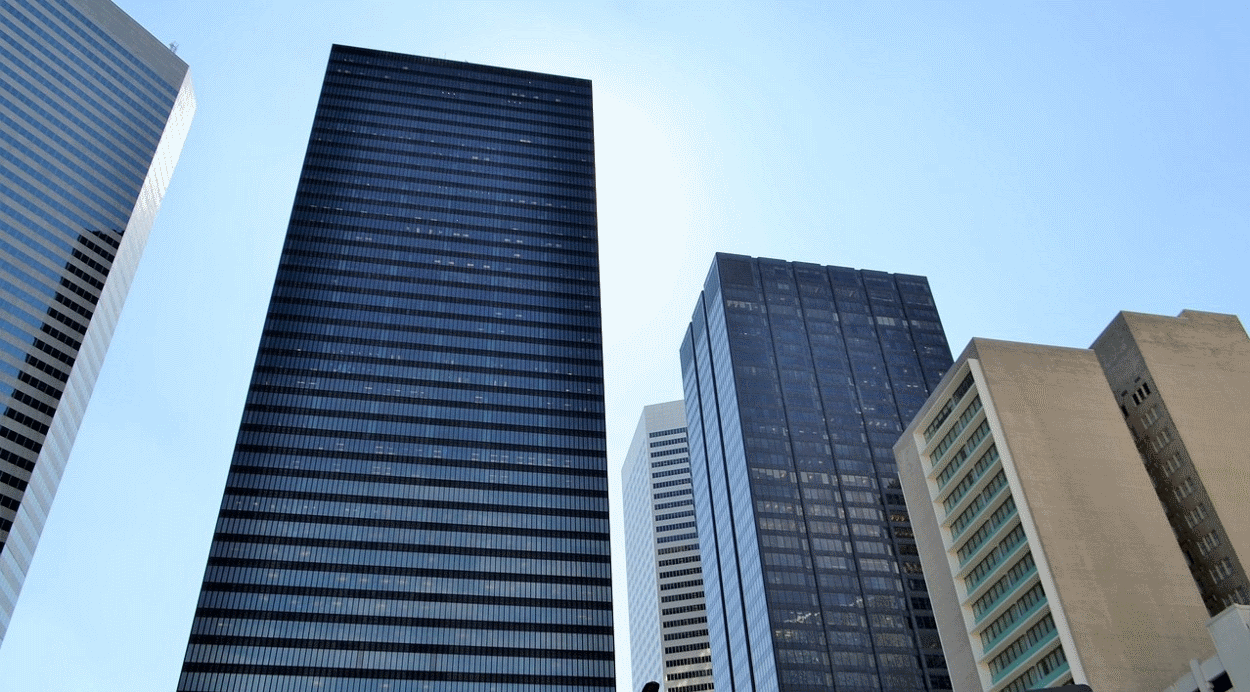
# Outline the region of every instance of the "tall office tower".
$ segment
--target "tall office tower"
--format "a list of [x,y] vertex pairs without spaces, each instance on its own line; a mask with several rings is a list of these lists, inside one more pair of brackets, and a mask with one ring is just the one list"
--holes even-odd
[[950,689],[896,469],[891,446],[950,364],[949,350],[926,278],[717,254],[681,351],[695,508],[703,559],[708,622],[715,686],[720,690],[786,692]]
[[1185,310],[1176,317],[1121,312],[1092,346],[1127,422],[1210,615],[1214,615],[1233,603],[1250,604],[1250,586],[1245,559],[1250,558],[1250,512],[1245,511],[1250,487],[1250,359],[1250,339],[1236,316]]
[[955,690],[1020,692],[1074,682],[1102,692],[1162,691],[1189,667],[1190,659],[1204,660],[1213,651],[1203,626],[1207,617],[1153,491],[1092,350],[973,339],[894,448]]
[[603,407],[591,88],[586,80],[336,46],[329,60],[178,688],[185,691],[227,690],[604,692],[614,689],[608,509]]
[[184,142],[196,105],[186,64],[118,8],[105,0],[23,0],[0,4],[0,264],[0,478],[0,638],[6,630],[146,240]]
[[713,688],[699,541],[695,528],[684,402],[679,400],[645,407],[622,470],[622,482],[626,531],[632,690],[640,690],[646,681],[662,682],[667,692],[697,692]]

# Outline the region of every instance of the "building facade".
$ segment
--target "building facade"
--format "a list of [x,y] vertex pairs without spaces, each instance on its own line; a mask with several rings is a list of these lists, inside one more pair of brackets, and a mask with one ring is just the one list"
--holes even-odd
[[1250,606],[1234,604],[1206,622],[1206,628],[1217,654],[1204,661],[1190,660],[1188,671],[1163,692],[1221,692],[1250,689]]
[[129,287],[194,114],[195,102],[187,65],[112,3],[102,0],[28,0],[0,5],[0,206],[0,403],[5,411],[0,419],[0,638],[10,619]]
[[681,350],[697,529],[702,548],[709,637],[716,688],[741,692],[789,692],[950,689],[950,685],[892,452],[893,444],[952,361],[927,281],[922,277],[717,254]]
[[1189,667],[1189,660],[1209,657],[1210,643],[1202,630],[1206,614],[1129,435],[1092,350],[973,339],[894,448],[955,690],[1017,692],[1076,683],[1104,692],[1162,689]]
[[614,674],[591,88],[586,80],[336,46],[329,60],[178,688],[184,692],[222,690],[605,692],[614,688]]
[[1187,310],[1174,317],[1121,312],[1092,345],[1140,453],[1208,611],[1212,617],[1234,603],[1250,605],[1250,587],[1245,560],[1250,554],[1250,512],[1245,511],[1250,479],[1250,339],[1236,316]]
[[684,402],[679,400],[645,407],[622,469],[622,487],[625,516],[630,638],[632,690],[640,690],[647,681],[659,681],[668,692],[700,692],[714,689],[703,586],[701,553],[695,523]]

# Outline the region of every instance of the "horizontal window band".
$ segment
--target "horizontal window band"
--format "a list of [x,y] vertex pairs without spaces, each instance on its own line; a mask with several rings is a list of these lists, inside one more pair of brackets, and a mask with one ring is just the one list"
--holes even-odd
[[[287,387],[272,385],[258,385],[250,388],[249,392],[260,392],[289,395],[293,398],[299,398],[311,401],[325,399],[352,400],[374,402],[383,402],[407,405],[433,405],[450,408],[461,408],[484,411],[496,411],[557,418],[582,419],[603,421],[604,416],[603,412],[585,411],[575,411],[542,407],[487,403],[480,403],[379,394],[371,392],[356,392],[299,387]],[[260,411],[257,404],[246,404],[245,410]]]
[[[370,200],[323,193],[316,193],[299,191],[296,196],[293,211],[310,211],[319,208],[326,212],[353,211],[351,207],[368,207],[374,214],[396,216],[401,219],[413,217],[410,212],[431,213],[496,221],[500,223],[523,223],[570,230],[591,230],[597,228],[595,212],[579,212],[575,214],[547,207],[527,207],[532,212],[551,212],[551,214],[517,215],[493,213],[474,208],[482,204],[479,199],[456,196],[422,195],[426,200],[461,203],[468,206],[461,208],[450,207],[446,204],[424,204],[409,202]],[[581,217],[581,220],[552,218],[552,214]]]
[[[600,365],[574,365],[592,373],[584,375],[568,373],[569,363],[561,372],[550,372],[421,360],[405,360],[314,350],[316,334],[299,334],[294,337],[281,337],[297,344],[309,345],[308,349],[266,345],[275,341],[265,332],[257,359],[271,359],[281,364],[259,363],[255,372],[285,373],[298,376],[334,378],[379,383],[426,385],[451,389],[479,390],[504,394],[514,392],[524,395],[571,397],[601,401],[602,378]],[[446,353],[476,357],[511,358],[514,352],[498,349],[492,352],[486,349],[460,348],[445,350],[413,341],[414,350],[424,346],[423,355],[436,357]],[[461,376],[468,372],[504,379],[516,378],[534,385],[547,385],[542,390],[529,387],[431,379],[435,375]],[[383,368],[404,368],[424,377],[406,377],[378,372],[349,372],[321,369],[332,363],[341,363],[358,368],[371,365]],[[294,320],[278,315],[273,321],[313,325],[314,321]],[[568,390],[568,384],[596,385],[581,393]],[[447,330],[422,330],[445,336],[454,336],[460,333],[444,334]],[[545,362],[540,357],[525,353],[515,353],[520,356],[530,356],[538,363]],[[501,340],[507,343],[529,343],[513,339]],[[280,334],[292,334],[288,330],[274,331]],[[475,342],[487,341],[482,339],[467,340]],[[261,378],[253,377],[254,382],[259,383]]]
[[[472,109],[479,109],[478,117],[512,113],[513,117],[534,116],[530,119],[519,122],[550,121],[558,119],[557,124],[568,127],[592,127],[590,95],[556,91],[534,86],[532,82],[524,86],[487,82],[439,73],[415,73],[411,70],[393,71],[380,78],[360,71],[358,64],[355,70],[334,70],[327,73],[326,84],[338,93],[348,95],[361,88],[371,91],[381,91],[383,85],[394,87],[392,92],[412,98],[437,101],[460,107],[451,109],[450,113],[457,114]],[[550,100],[532,97],[529,93],[549,93],[558,97]],[[518,95],[517,89],[525,89],[526,95]]]
[[264,393],[333,392],[341,390],[316,388],[322,383],[332,386],[337,383],[347,383],[362,382],[375,386],[386,384],[398,386],[427,387],[436,390],[479,392],[489,395],[548,397],[561,401],[595,402],[594,409],[602,409],[602,395],[590,393],[566,392],[554,393],[550,391],[516,387],[454,382],[442,382],[438,380],[376,376],[353,373],[327,372],[318,371],[314,373],[306,369],[269,366],[256,367],[256,381],[262,379],[259,375],[312,378],[318,382],[317,387],[300,388],[296,386],[253,383],[248,392]]
[[610,635],[614,632],[612,626],[601,626],[573,624],[474,621],[470,620],[373,615],[361,615],[346,613],[304,613],[288,611],[269,611],[237,610],[225,608],[202,608],[197,608],[195,618],[257,619],[296,622],[318,622],[340,624],[356,624],[389,626],[539,632]]
[[[338,185],[347,189],[370,190],[416,195],[421,195],[425,192],[419,188],[411,189],[403,185],[435,186],[449,194],[463,193],[467,196],[485,200],[490,195],[519,195],[546,203],[557,202],[594,206],[596,202],[593,186],[587,185],[573,186],[557,181],[498,175],[483,171],[463,171],[452,168],[423,165],[397,165],[390,160],[376,159],[359,156],[349,158],[332,151],[335,144],[325,144],[326,150],[318,152],[315,161],[342,161],[356,163],[355,167],[330,166],[325,163],[305,165],[302,170],[305,181]],[[394,149],[353,145],[352,152],[362,152],[374,149],[380,153],[391,155],[398,153]],[[503,164],[479,159],[477,163],[479,168],[493,168]],[[409,174],[416,170],[427,171],[433,175],[417,176]],[[569,194],[577,190],[584,190],[587,194]],[[497,184],[482,184],[487,181],[497,181]],[[515,188],[507,183],[516,183]]]
[[226,497],[244,497],[307,500],[334,502],[345,502],[368,505],[392,505],[438,509],[492,511],[503,511],[509,513],[575,517],[597,519],[607,519],[607,511],[582,510],[529,506],[510,506],[503,510],[496,504],[425,500],[397,497],[385,497],[373,495],[356,495],[273,489],[248,488],[230,485],[232,478],[228,480],[225,492]]
[[[419,230],[399,230],[383,226],[357,225],[344,223],[340,220],[329,222],[321,219],[293,219],[288,229],[288,237],[355,245],[363,243],[350,237],[349,234],[364,234],[372,236],[385,236],[397,240],[394,244],[374,244],[378,247],[396,248],[414,254],[418,246],[412,244],[419,241],[426,246],[441,243],[463,247],[477,246],[497,249],[513,253],[520,251],[570,256],[571,262],[531,259],[511,255],[505,256],[483,252],[470,253],[466,251],[459,252],[457,256],[486,261],[504,261],[517,264],[579,269],[597,265],[597,252],[506,241],[514,235],[524,235],[520,233],[509,233],[500,229],[478,229],[471,232],[483,235],[487,234],[503,236],[500,240],[478,237],[437,234]],[[404,220],[406,224],[444,231],[440,223],[429,224],[413,220]],[[564,294],[554,291],[533,291],[538,294],[566,298]],[[447,256],[442,248],[430,248],[429,252]],[[391,281],[402,280],[407,277],[384,275]],[[536,240],[552,240],[551,236],[538,236]],[[309,232],[296,234],[296,228]],[[526,239],[534,238],[533,234],[524,234]]]
[[[313,131],[314,141],[310,147],[307,168],[331,174],[350,172],[355,165],[392,168],[396,173],[386,173],[365,169],[359,170],[360,174],[398,181],[423,181],[438,180],[448,175],[552,188],[567,191],[586,191],[587,195],[569,197],[580,201],[595,200],[595,190],[592,171],[567,171],[513,162],[512,158],[528,158],[522,155],[493,151],[482,157],[464,156],[459,147],[451,147],[432,142],[417,142],[383,133],[361,133],[354,127],[348,130],[318,126]],[[392,142],[409,147],[397,152],[394,147],[342,148],[335,140],[357,137],[361,134],[367,134],[371,141]],[[410,160],[398,167],[391,159],[379,159],[366,154],[373,151],[389,156],[401,155],[407,159],[424,159],[432,163],[420,163]],[[400,175],[399,170],[408,173],[419,172],[430,176]],[[345,164],[336,166],[312,162],[331,162]],[[500,169],[518,173],[511,176]],[[438,153],[432,149],[444,149]]]
[[[597,477],[607,477],[603,470],[564,466],[550,466],[426,457],[417,457],[380,453],[364,453],[339,450],[307,449],[261,445],[238,444],[235,451],[236,455],[245,453],[259,455],[266,457],[285,456],[326,458],[421,465],[433,465],[507,471],[522,471],[528,473],[541,473],[559,476],[570,475]],[[240,468],[251,468],[249,465],[239,464]]]
[[[427,269],[457,266],[451,259],[462,261],[465,267],[487,275],[498,274],[514,280],[532,279],[549,283],[593,283],[598,279],[597,263],[579,262],[558,262],[527,258],[508,251],[525,250],[542,250],[535,248],[496,246],[502,253],[469,252],[442,247],[459,244],[459,240],[436,237],[397,237],[398,242],[393,243],[328,236],[325,232],[301,233],[296,230],[312,225],[302,221],[290,224],[283,252],[325,253],[339,261],[368,261],[379,266],[408,266]],[[339,224],[324,220],[320,226],[337,230]],[[541,268],[532,274],[512,269],[527,269],[531,267]],[[492,268],[485,265],[494,263],[508,268]],[[367,229],[354,231],[360,234],[371,234]]]
[[[590,448],[576,448],[551,445],[537,445],[425,436],[368,433],[340,430],[334,431],[311,429],[302,427],[252,424],[241,424],[239,433],[248,432],[269,436],[282,436],[288,439],[317,438],[332,442],[338,440],[358,440],[373,443],[395,443],[444,446],[486,451],[531,452],[561,456],[576,456],[602,459],[606,469],[606,452],[602,447]],[[248,446],[254,449],[268,449],[268,443],[277,448],[284,448],[276,439],[270,437],[266,445]]]
[[502,166],[539,175],[565,175],[593,183],[595,175],[594,153],[590,151],[552,147],[537,148],[512,140],[482,140],[462,137],[455,133],[381,122],[327,115],[315,120],[306,155],[306,163],[333,159],[346,149],[374,155],[369,159],[378,163],[401,166],[391,162],[416,158],[434,160],[465,161]]
[[[588,115],[577,116],[520,106],[515,101],[500,103],[509,97],[503,95],[459,87],[455,94],[465,93],[486,97],[491,101],[478,101],[458,98],[435,91],[436,87],[424,82],[410,79],[386,79],[381,81],[362,75],[333,72],[326,75],[325,87],[348,92],[351,97],[357,94],[376,94],[406,98],[411,102],[398,102],[385,99],[360,99],[365,102],[386,103],[449,115],[453,117],[467,115],[516,123],[549,126],[549,118],[556,117],[580,121],[585,124],[556,123],[556,126],[593,136],[593,126]],[[524,118],[506,114],[520,112],[532,113],[536,118]],[[488,113],[468,112],[464,105],[492,111]],[[411,89],[386,88],[386,87],[408,85]],[[395,74],[406,77],[412,74],[401,71]],[[447,104],[460,107],[445,107],[432,104]],[[588,114],[590,109],[586,107],[583,112]]]
[[[286,331],[272,328],[265,331],[261,349],[265,349],[265,340],[287,339],[321,343],[330,343],[423,351],[428,352],[430,346],[414,342],[411,338],[381,339],[352,335],[332,335],[295,331]],[[531,360],[539,363],[572,365],[596,368],[602,368],[602,358],[549,355],[519,351],[502,351],[497,348],[475,348],[464,346],[440,345],[438,351],[442,353],[488,357],[504,357],[517,360]],[[601,350],[589,345],[568,348],[583,351],[590,355],[601,354]],[[535,376],[534,371],[514,371],[517,375]],[[450,388],[462,383],[447,382],[436,384]],[[530,390],[531,393],[551,394],[546,390]],[[478,385],[467,385],[459,388],[476,389]],[[573,398],[594,396],[574,394]],[[304,353],[320,353],[317,351],[304,351]],[[517,388],[507,388],[509,392]],[[339,374],[344,378],[348,374]],[[561,393],[565,397],[570,395]]]
[[[598,314],[599,299],[594,295],[571,297],[568,293],[515,286],[487,286],[471,281],[452,281],[431,276],[442,272],[442,267],[425,267],[419,272],[398,274],[342,268],[339,261],[306,264],[297,262],[290,258],[283,258],[277,273],[279,280],[290,285],[304,284],[334,287],[342,284],[329,283],[336,278],[357,279],[363,281],[377,281],[381,285],[417,286],[470,292],[464,297],[448,296],[448,302],[462,302],[509,308],[521,308],[556,311],[583,312],[592,315]],[[505,292],[510,296],[530,296],[538,300],[532,303],[526,302],[489,300],[466,297],[470,295],[489,292]],[[542,303],[543,299],[568,303],[577,301],[596,306],[592,308],[561,307],[559,303]],[[298,277],[302,275],[311,275],[323,280],[320,284],[302,281]]]
[[442,671],[415,671],[388,669],[365,669],[300,666],[295,667],[260,665],[193,663],[184,663],[182,673],[232,673],[245,675],[286,676],[329,678],[416,680],[477,683],[491,683],[503,685],[531,685],[584,687],[602,687],[607,692],[615,689],[615,678],[606,677],[504,674],[475,673]]
[[[574,427],[555,427],[553,423],[542,425],[531,425],[490,421],[475,421],[450,418],[339,410],[305,406],[287,406],[272,404],[247,404],[244,410],[244,421],[248,419],[248,414],[270,414],[314,417],[342,421],[353,420],[391,423],[419,427],[451,427],[463,429],[476,429],[502,432],[543,433],[575,437],[585,436],[599,438],[604,438],[603,426],[582,428]],[[538,409],[544,416],[546,409]],[[454,405],[447,408],[461,408]],[[601,416],[591,420],[601,420]]]
[[[594,156],[594,137],[543,132],[531,129],[490,126],[491,117],[483,115],[467,115],[461,120],[421,116],[422,109],[416,105],[394,103],[377,99],[358,98],[323,92],[315,116],[316,121],[335,116],[364,124],[373,124],[388,130],[448,136],[471,141],[487,143],[518,144],[517,137],[544,141],[528,143],[537,151],[556,151],[575,155]],[[370,103],[371,107],[356,107],[357,103]],[[470,122],[475,116],[481,122]]]
[[[330,65],[346,69],[385,71],[398,75],[431,77],[452,79],[457,84],[464,82],[478,83],[495,87],[539,91],[560,96],[584,97],[589,99],[591,81],[580,78],[468,63],[461,63],[441,59],[386,52],[344,45],[334,45]],[[565,87],[559,89],[534,86],[533,82],[543,82]],[[477,74],[499,76],[499,81],[472,77]],[[517,84],[524,78],[525,85]],[[351,59],[343,56],[352,56],[360,59]],[[395,64],[403,64],[402,69]]]
[[274,305],[292,304],[341,310],[345,312],[384,315],[400,315],[408,317],[448,320],[463,320],[472,324],[485,324],[506,325],[541,330],[545,329],[594,334],[602,332],[599,324],[581,325],[558,322],[542,322],[529,320],[448,312],[399,307],[388,307],[344,301],[334,301],[297,295],[293,296],[274,295],[271,300],[271,312]]
[[[445,522],[373,519],[251,510],[222,509],[218,519],[241,519],[258,522],[281,522],[290,524],[343,526],[400,529],[482,534],[500,536],[520,536],[585,541],[608,541],[608,534],[600,532],[553,530],[545,528],[526,528],[476,524],[460,524]],[[368,548],[375,542],[378,546],[396,545],[395,541],[362,541],[343,539],[327,539],[270,535],[266,534],[246,534],[265,537],[272,540],[253,541],[230,539],[235,542],[279,543],[283,545],[313,545],[327,547],[321,543],[306,543],[302,541],[327,541],[341,545],[333,547]],[[510,514],[509,509],[495,509],[498,514]],[[388,551],[392,548],[377,547]]]
[[[513,264],[572,270],[580,270],[597,265],[597,257],[594,253],[578,250],[568,250],[518,242],[429,233],[418,230],[396,230],[383,226],[354,225],[315,219],[294,219],[288,228],[287,241],[301,240],[375,249],[391,249],[410,255],[428,254],[443,257],[451,256],[485,261],[501,261]],[[549,259],[536,259],[520,256],[518,252],[568,255],[570,260],[566,262]],[[449,246],[464,248],[474,247],[493,248],[501,252],[470,252],[466,250],[451,250]],[[350,234],[388,237],[374,241],[351,238]],[[421,222],[404,220],[406,224],[426,226]],[[313,232],[299,233],[295,229],[308,229]],[[499,229],[488,231],[493,234],[503,234]],[[395,243],[381,242],[394,237]]]
[[[517,83],[517,74],[502,75],[502,80],[492,80],[472,76],[463,71],[430,66],[399,67],[395,65],[368,60],[363,61],[335,60],[333,55],[326,77],[357,78],[368,83],[383,81],[416,88],[450,89],[492,99],[511,109],[514,103],[532,103],[560,113],[589,114],[591,106],[590,81],[539,73],[524,73],[525,84]],[[549,100],[533,97],[528,94],[545,94],[555,97]],[[486,66],[465,65],[477,69]],[[525,95],[518,95],[517,91],[523,91]]]
[[274,595],[289,595],[373,599],[397,601],[413,601],[439,603],[455,603],[578,610],[610,611],[613,607],[611,601],[578,601],[542,598],[533,598],[451,593],[434,593],[390,590],[341,588],[214,582],[205,581],[201,590],[222,593],[244,593]]
[[458,210],[477,216],[485,215],[492,218],[525,220],[532,223],[593,225],[596,221],[597,211],[595,201],[570,201],[560,200],[558,204],[549,202],[541,194],[501,191],[489,195],[470,190],[462,193],[459,188],[450,185],[435,189],[409,190],[380,185],[372,186],[306,174],[299,182],[298,195],[301,200],[316,199],[331,202],[342,202],[349,206],[369,206],[376,209],[419,208],[425,204],[445,212]]
[[[428,228],[435,228],[497,234],[518,235],[545,241],[565,241],[588,245],[595,249],[574,252],[587,252],[586,265],[598,267],[597,249],[598,245],[595,226],[579,226],[573,235],[566,229],[535,230],[467,222],[459,215],[455,218],[397,217],[390,215],[362,210],[332,209],[315,205],[300,205],[297,198],[289,226],[314,227],[341,227],[350,229],[373,230],[377,226],[357,226],[341,223],[338,219],[347,218],[394,223],[420,224]],[[333,224],[319,217],[324,215],[332,210],[336,219]],[[445,215],[447,210],[437,210],[441,215]],[[541,222],[535,226],[544,226]]]
[[[232,475],[237,473],[258,476],[309,478],[348,482],[382,483],[397,485],[414,485],[432,487],[447,487],[488,491],[492,490],[545,495],[577,496],[607,498],[607,491],[554,487],[541,487],[530,485],[514,485],[475,481],[410,477],[390,475],[370,475],[354,473],[317,471],[298,469],[263,467],[232,464],[230,471]],[[511,466],[508,471],[529,471],[530,467]],[[362,519],[343,517],[342,520],[367,521]],[[511,512],[511,507],[497,511]]]
[[[470,571],[445,569],[333,563],[318,563],[282,560],[209,556],[208,566],[253,568],[257,569],[318,572],[344,574],[362,574],[388,576],[425,577],[479,581],[516,582],[611,587],[611,577],[601,578],[578,576],[524,574],[513,572],[504,573],[474,570]],[[596,556],[592,559],[577,560],[575,556],[565,556],[561,554],[556,557],[538,557],[533,559],[606,563],[611,561],[605,556]],[[455,554],[472,554],[459,549],[440,551]],[[520,551],[526,554],[548,555],[534,551]],[[510,557],[519,551],[507,551]]]
[[532,647],[520,648],[465,646],[438,644],[418,644],[366,641],[281,638],[273,638],[246,636],[191,634],[189,644],[240,647],[326,649],[383,652],[426,653],[458,655],[552,659],[599,660],[610,661],[615,659],[611,651],[559,650]]
[[471,274],[480,282],[483,276],[495,276],[516,281],[532,280],[541,284],[553,284],[567,285],[570,292],[597,297],[598,272],[583,278],[563,278],[546,275],[529,275],[485,268],[438,264],[428,261],[405,260],[364,255],[352,255],[325,251],[293,247],[282,250],[285,255],[323,259],[341,262],[356,262],[377,267],[409,268],[419,270],[431,270]]
[[[421,333],[463,338],[462,344],[450,347],[450,353],[469,353],[466,349],[507,354],[513,352],[489,348],[490,342],[518,343],[598,350],[598,342],[584,342],[552,339],[515,335],[494,335],[450,329],[423,327]],[[330,324],[369,330],[363,338],[379,341],[388,341],[391,339],[376,339],[377,332],[403,334],[411,330],[406,326],[379,322],[323,317],[304,317],[279,313],[268,315],[269,325],[277,321],[301,324]],[[537,373],[530,371],[508,371],[509,375],[548,378],[553,382],[602,382],[602,377],[585,377],[559,374]],[[277,356],[288,355],[302,358],[314,353],[319,359],[340,360],[330,353],[269,348],[261,350],[263,354]],[[475,368],[457,365],[448,370],[466,370],[488,374],[498,374],[500,370],[492,368]],[[345,355],[340,359],[346,362],[368,362],[368,358],[355,358]],[[377,359],[379,364],[394,365],[393,361],[389,359]],[[429,351],[442,352],[440,348],[427,347]],[[262,338],[272,330],[267,329]]]

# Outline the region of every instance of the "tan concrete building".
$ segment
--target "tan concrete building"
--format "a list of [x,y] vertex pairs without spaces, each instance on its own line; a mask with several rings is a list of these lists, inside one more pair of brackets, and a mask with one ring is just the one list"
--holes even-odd
[[1250,585],[1244,560],[1250,556],[1250,513],[1247,509],[1250,481],[1250,341],[1237,316],[1186,310],[1174,317],[1124,312],[1117,316],[1092,346],[1148,471],[1210,615],[1217,614],[1233,603],[1250,604]]
[[1189,668],[1189,660],[1206,660],[1214,651],[1203,627],[1207,615],[1122,416],[1093,351],[974,339],[944,378],[894,449],[954,689],[1011,692],[1083,682],[1099,692],[1161,690],[1174,682]]

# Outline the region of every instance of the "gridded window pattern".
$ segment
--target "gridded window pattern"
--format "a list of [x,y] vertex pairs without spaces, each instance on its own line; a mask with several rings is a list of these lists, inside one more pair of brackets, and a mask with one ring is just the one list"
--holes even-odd
[[704,549],[709,633],[716,687],[801,692],[950,689],[923,579],[902,579],[921,570],[893,459],[892,446],[952,362],[926,280],[916,277],[720,254],[716,258],[681,351],[697,522]]
[[1008,646],[1000,653],[990,660],[988,666],[992,676],[996,679],[1016,665],[1018,661],[1040,643],[1054,638],[1056,630],[1055,623],[1052,616],[1048,614],[1042,618]]
[[1207,517],[1207,512],[1205,503],[1200,503],[1191,510],[1185,514],[1184,518],[1187,528],[1193,528],[1203,521]]
[[[0,576],[0,631],[3,635],[60,478],[125,297],[193,115],[194,105],[186,64],[111,3],[58,0],[25,0],[0,3],[0,180]],[[41,500],[33,511],[19,512],[28,492]]]
[[1054,649],[1023,674],[1004,687],[1000,692],[1023,692],[1030,689],[1037,689],[1044,684],[1048,688],[1066,685],[1072,682],[1071,676],[1066,674],[1069,667],[1064,649],[1060,646]]
[[335,46],[330,56],[178,690],[405,690],[602,692],[614,688],[612,625],[590,84],[581,80]]

